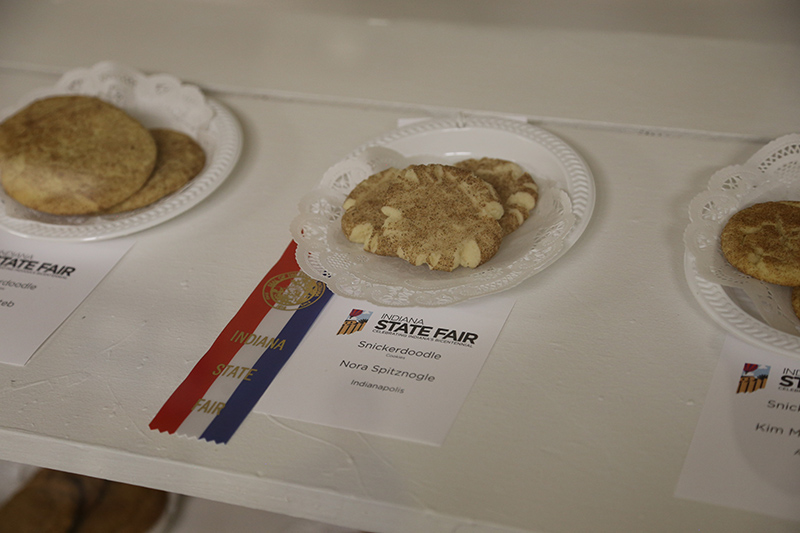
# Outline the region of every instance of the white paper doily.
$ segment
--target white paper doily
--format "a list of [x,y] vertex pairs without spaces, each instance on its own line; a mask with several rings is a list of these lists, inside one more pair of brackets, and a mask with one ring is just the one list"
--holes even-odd
[[683,236],[686,247],[685,271],[690,287],[701,305],[713,319],[734,335],[759,346],[800,357],[800,321],[791,308],[791,288],[766,283],[741,273],[727,262],[722,253],[720,245],[720,235],[730,216],[742,209],[759,202],[782,200],[800,200],[800,135],[793,134],[776,139],[758,151],[743,165],[734,165],[718,171],[711,177],[707,190],[697,195],[690,203],[689,211],[690,221]]
[[242,145],[242,135],[239,123],[229,111],[215,100],[206,98],[197,86],[185,84],[173,76],[165,74],[146,75],[130,67],[112,62],[101,62],[90,68],[72,70],[64,74],[54,86],[33,91],[14,106],[0,111],[0,122],[37,99],[60,94],[76,94],[96,96],[124,110],[148,128],[168,128],[184,132],[194,138],[203,148],[206,154],[206,165],[202,172],[182,189],[142,209],[116,215],[69,217],[47,215],[24,208],[5,195],[0,188],[0,227],[12,233],[26,237],[72,241],[98,240],[128,235],[162,223],[190,209],[211,194],[228,176],[238,160]]
[[[297,263],[310,276],[325,282],[335,294],[387,306],[442,306],[509,289],[551,265],[573,245],[586,228],[593,210],[595,194],[591,172],[581,157],[560,139],[541,129],[520,121],[481,117],[461,117],[453,119],[428,120],[394,130],[363,145],[326,172],[319,186],[300,201],[300,213],[291,224],[292,235],[298,244]],[[350,242],[341,230],[342,204],[350,190],[369,175],[392,166],[399,168],[416,163],[453,163],[464,159],[490,157],[514,161],[533,175],[539,187],[540,198],[530,218],[517,230],[505,238],[498,253],[486,263],[475,269],[459,268],[452,272],[430,271],[427,266],[416,267],[402,260],[368,253],[360,245]]]

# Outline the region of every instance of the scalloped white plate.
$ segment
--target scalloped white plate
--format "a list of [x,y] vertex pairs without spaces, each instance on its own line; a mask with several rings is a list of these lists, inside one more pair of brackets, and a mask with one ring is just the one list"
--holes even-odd
[[[684,270],[688,285],[701,307],[717,323],[733,335],[757,347],[800,358],[800,336],[771,326],[765,320],[756,305],[743,289],[732,285],[727,286],[711,281],[699,273],[691,247],[692,242],[687,241],[684,262]],[[730,200],[730,204],[724,207],[729,210],[738,210],[740,205],[745,206],[757,201],[763,201],[763,190],[770,188],[767,172],[771,174],[773,181],[777,175],[794,190],[800,183],[793,180],[800,179],[800,134],[791,134],[776,139],[760,149],[744,165],[727,167],[712,176],[709,187],[715,195],[716,201]],[[764,172],[764,180],[737,186],[721,184],[711,185],[720,176],[726,176],[727,169],[749,172],[749,176]],[[690,222],[685,233],[684,240],[693,238],[691,230],[696,222],[691,215],[701,216],[691,210],[699,211],[703,203],[694,204],[699,199],[704,198],[708,191],[703,191],[690,203]],[[788,297],[788,291],[780,291],[781,297]],[[725,220],[719,220],[720,228]]]
[[684,257],[684,271],[690,289],[703,310],[719,325],[738,338],[758,347],[791,356],[800,357],[800,337],[777,330],[764,323],[753,305],[741,290],[710,282],[698,275],[692,254],[687,251]]
[[[291,225],[292,234],[298,244],[297,259],[300,266],[308,275],[326,282],[333,292],[346,297],[365,300],[384,306],[442,306],[477,297],[508,290],[551,265],[575,243],[587,227],[594,207],[595,192],[592,174],[582,158],[562,140],[548,132],[524,122],[491,117],[460,117],[452,119],[425,120],[394,130],[363,145],[328,170],[320,185],[300,201],[300,212]],[[398,259],[370,254],[344,237],[340,227],[341,205],[350,188],[369,175],[368,170],[377,171],[390,166],[391,150],[406,161],[452,163],[468,158],[491,157],[514,161],[532,174],[540,189],[540,206],[520,228],[505,238],[497,255],[476,269],[460,268],[448,273],[429,270],[426,266],[417,267]],[[567,212],[559,216],[543,214],[557,212],[562,205]]]
[[68,72],[53,86],[33,91],[20,100],[17,105],[0,111],[0,122],[36,99],[59,94],[81,94],[99,97],[121,108],[149,128],[159,127],[174,129],[189,134],[202,146],[206,153],[206,165],[202,172],[183,188],[151,205],[128,213],[89,217],[57,217],[34,213],[24,218],[11,215],[12,210],[19,209],[6,195],[0,194],[0,228],[24,237],[66,241],[88,241],[121,237],[161,224],[192,208],[206,198],[229,176],[239,157],[242,146],[242,133],[239,123],[231,113],[217,101],[205,97],[197,87],[180,82],[177,78],[166,74],[146,75],[130,67],[112,62],[101,62],[87,69],[76,69]]

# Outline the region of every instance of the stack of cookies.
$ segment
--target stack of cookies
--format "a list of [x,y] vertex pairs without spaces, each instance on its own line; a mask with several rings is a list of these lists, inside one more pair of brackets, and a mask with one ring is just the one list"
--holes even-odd
[[107,533],[111,532],[146,533],[159,521],[167,506],[167,493],[150,489],[52,470],[42,469],[0,508],[0,533]]
[[800,201],[773,201],[755,204],[734,214],[725,225],[721,234],[721,246],[723,254],[729,263],[740,271],[762,281],[792,288],[792,303],[795,314],[800,318]]
[[143,207],[179,189],[200,173],[205,165],[205,152],[193,139],[180,132],[164,129],[149,130],[122,110],[98,98],[78,95],[46,97],[33,102],[0,124],[0,181],[7,195],[25,207],[51,215],[92,215],[124,212]]
[[365,250],[379,255],[397,257],[417,266],[427,264],[431,270],[452,271],[461,266],[474,268],[484,263],[496,254],[504,237],[514,231],[528,218],[538,199],[538,188],[532,177],[515,163],[499,159],[467,159],[452,165],[413,165],[403,169],[390,168],[369,177],[354,188],[344,202],[344,212],[341,222],[343,231],[350,241],[362,244]]

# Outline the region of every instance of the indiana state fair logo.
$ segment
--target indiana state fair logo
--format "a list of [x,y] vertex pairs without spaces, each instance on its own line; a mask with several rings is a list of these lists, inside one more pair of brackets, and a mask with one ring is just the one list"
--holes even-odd
[[353,309],[343,323],[336,335],[351,334],[362,330],[365,326],[372,314],[372,311],[366,311],[358,309]]
[[737,393],[750,393],[765,387],[771,367],[766,365],[761,365],[749,363],[745,363],[740,378],[737,390]]

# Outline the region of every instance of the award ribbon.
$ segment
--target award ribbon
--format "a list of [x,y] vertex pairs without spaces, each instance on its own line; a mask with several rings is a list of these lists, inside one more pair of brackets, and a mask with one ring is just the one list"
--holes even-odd
[[149,426],[153,430],[195,437],[217,443],[226,443],[248,415],[302,340],[332,295],[323,282],[313,280],[301,271],[295,259],[296,243],[292,240],[279,260],[265,276],[205,354],[154,417]]

